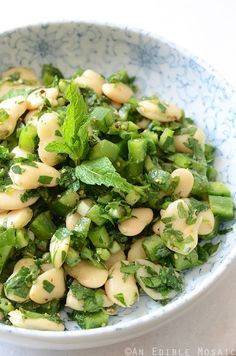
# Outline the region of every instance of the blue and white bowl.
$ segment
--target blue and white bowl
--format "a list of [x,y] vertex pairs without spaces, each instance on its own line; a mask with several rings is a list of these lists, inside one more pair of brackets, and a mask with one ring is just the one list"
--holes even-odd
[[[236,144],[236,95],[228,83],[223,79],[210,67],[197,58],[167,41],[142,31],[85,23],[59,23],[27,27],[0,35],[0,72],[11,66],[24,66],[34,68],[39,75],[43,63],[51,63],[60,68],[65,75],[71,75],[78,67],[91,68],[103,73],[109,74],[121,68],[125,68],[133,75],[137,76],[141,95],[155,94],[184,108],[186,115],[192,117],[206,133],[208,138],[217,147],[217,155],[216,166],[220,174],[220,179],[227,184],[235,194],[236,188],[236,178],[235,174],[236,160],[235,150]],[[69,349],[92,347],[109,344],[140,335],[160,326],[171,318],[183,311],[186,307],[199,299],[225,271],[236,255],[236,235],[233,231],[216,240],[221,240],[221,246],[218,252],[205,264],[186,273],[185,277],[186,283],[184,292],[167,305],[163,306],[144,296],[131,308],[120,311],[119,315],[111,318],[109,326],[97,329],[87,330],[80,330],[74,322],[67,321],[66,312],[61,313],[66,325],[67,331],[63,332],[51,332],[20,329],[10,326],[0,325],[0,339],[21,345],[38,348]]]

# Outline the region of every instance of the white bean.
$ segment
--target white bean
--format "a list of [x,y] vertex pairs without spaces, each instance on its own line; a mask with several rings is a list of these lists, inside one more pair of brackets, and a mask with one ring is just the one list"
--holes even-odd
[[[151,120],[156,120],[160,122],[165,122],[178,121],[181,119],[182,115],[183,114],[181,109],[177,108],[175,105],[171,104],[161,104],[158,99],[149,99],[151,100],[146,100],[140,101],[137,110],[142,116]],[[161,107],[165,108],[164,111]]]
[[0,225],[4,226],[7,228],[13,228],[20,229],[27,225],[31,219],[33,215],[33,210],[28,207],[25,208],[11,211],[12,212],[4,213],[0,214]]
[[98,288],[104,285],[108,277],[108,273],[107,269],[94,266],[93,264],[87,261],[83,260],[78,263],[75,267],[64,266],[65,269],[67,273],[78,281],[79,283],[88,288]]
[[35,109],[33,110],[28,111],[24,118],[25,125],[26,124],[30,124],[36,127],[37,127],[39,115],[40,114],[40,110]]
[[[120,306],[125,307],[130,307],[138,298],[139,294],[135,279],[133,275],[131,274],[128,275],[127,278],[124,278],[124,273],[121,272],[120,269],[122,265],[121,262],[117,262],[109,271],[109,277],[105,285],[105,290],[108,297],[112,302]],[[122,261],[123,264],[128,264],[128,261]]]
[[[173,135],[175,147],[177,152],[186,153],[192,153],[192,149],[186,146],[188,144],[188,140],[191,136],[187,134],[183,134],[183,135]],[[205,139],[205,135],[203,131],[199,128],[196,128],[196,131],[192,137],[197,140],[199,144],[200,144],[203,151],[204,151]]]
[[28,110],[30,110],[37,109],[43,105],[45,98],[47,99],[52,107],[54,107],[58,105],[57,99],[59,94],[59,92],[58,88],[42,88],[36,90],[29,94],[28,98],[27,99],[27,106]]
[[36,318],[34,317],[35,318],[26,317],[20,310],[16,309],[17,310],[12,311],[7,315],[9,315],[9,319],[12,324],[17,327],[28,329],[38,330],[59,331],[63,331],[64,327],[63,323],[58,323],[54,321],[50,320],[44,316]]
[[120,249],[118,252],[111,254],[108,260],[106,261],[105,262],[106,267],[109,269],[116,263],[123,260],[126,260],[126,257],[124,251]]
[[61,138],[60,133],[61,135],[61,129],[58,122],[58,114],[54,112],[50,113],[46,113],[41,116],[38,121],[37,126],[37,133],[39,138],[39,142],[38,151],[39,157],[42,162],[50,166],[53,166],[59,163],[63,158],[63,156],[58,154],[54,152],[50,152],[46,151],[46,147],[50,142],[59,140]]
[[[37,77],[34,72],[30,69],[25,67],[13,67],[9,69],[2,73],[1,72],[1,77],[4,79],[6,79],[13,75],[15,75],[17,74],[21,79],[35,82],[32,84],[36,85],[40,84],[40,83]],[[30,84],[27,86],[31,86]]]
[[[181,232],[183,239],[183,243],[181,247],[177,244],[176,246],[175,242],[176,238],[175,234],[171,235],[166,242],[167,247],[173,251],[177,252],[181,254],[186,255],[190,253],[196,246],[198,242],[198,232],[202,219],[201,217],[197,217],[197,221],[194,224],[190,225],[186,223],[186,217],[179,217],[179,208],[181,203],[181,208],[187,212],[189,211],[189,207],[187,203],[184,199],[179,199],[171,203],[170,203],[166,210],[161,210],[160,212],[161,218],[174,218],[171,222],[173,229]],[[162,222],[160,222],[160,234],[162,234],[166,225]]]
[[[74,310],[81,311],[85,310],[84,309],[84,301],[83,299],[79,300],[76,298],[70,289],[68,292],[65,306],[66,306]],[[105,308],[109,307],[113,305],[113,303],[106,295],[103,290],[100,290],[103,295],[103,307]]]
[[22,201],[21,198],[24,193],[26,193],[26,190],[19,190],[9,186],[6,192],[0,192],[0,209],[7,210],[16,210],[24,208],[29,206],[35,203],[38,199],[38,197],[32,197],[26,200],[27,201]]
[[50,242],[50,246],[49,249],[52,263],[53,267],[58,268],[60,268],[64,262],[70,246],[70,234],[63,233],[58,237],[57,233],[55,233],[52,237]]
[[82,216],[86,216],[91,207],[94,205],[94,201],[91,199],[84,199],[80,201],[77,208],[77,212]]
[[215,223],[215,219],[211,209],[208,209],[208,210],[200,212],[201,213],[197,216],[203,219],[199,227],[199,232],[198,230],[199,235],[205,235],[209,234],[213,231]]
[[153,230],[155,234],[159,236],[161,233],[160,231],[161,227],[162,224],[160,220],[157,220],[153,225]]
[[27,105],[24,97],[22,96],[18,96],[13,98],[7,99],[5,100],[0,103],[0,111],[2,111],[6,114],[6,118],[5,120],[0,122],[0,139],[4,139],[12,134],[14,131],[18,120],[26,110],[27,109]]
[[19,271],[22,267],[27,267],[29,268],[35,265],[35,262],[33,258],[23,258],[19,260],[18,260],[16,264],[14,266],[13,273],[15,273]]
[[127,102],[133,94],[133,92],[130,87],[125,84],[121,82],[117,83],[107,83],[103,84],[102,89],[103,92],[108,98],[117,103],[122,103],[120,104]]
[[52,264],[50,263],[44,263],[41,265],[41,269],[44,273],[45,272],[54,268]]
[[147,257],[143,247],[142,244],[145,239],[145,237],[144,237],[137,240],[132,244],[128,253],[128,258],[127,256],[128,261],[136,261],[138,259],[146,259]]
[[124,221],[118,225],[119,230],[123,235],[128,236],[133,236],[137,235],[142,232],[145,227],[152,221],[153,217],[153,213],[152,209],[148,208],[134,208],[133,210],[132,208],[131,218],[128,219]]
[[[10,168],[9,175],[11,178],[14,185],[19,189],[36,189],[41,186],[49,187],[53,187],[57,185],[60,174],[56,169],[50,166],[43,163],[37,162],[32,162],[32,165],[22,163],[18,163]],[[20,173],[14,173],[14,167],[19,167]]]
[[74,81],[78,86],[83,88],[86,87],[93,89],[98,95],[101,95],[102,93],[102,87],[105,81],[104,80],[101,75],[92,70],[88,69],[89,70],[84,71],[82,75],[76,78],[75,79]]
[[172,177],[179,177],[179,181],[177,187],[176,187],[174,192],[177,196],[181,198],[185,198],[188,197],[192,190],[194,183],[194,178],[190,170],[182,168],[175,169],[171,174]]
[[31,152],[28,152],[22,149],[18,146],[16,146],[11,152],[13,155],[14,153],[14,158],[20,158],[18,157],[27,158],[30,153]]
[[66,217],[66,227],[69,231],[73,231],[76,225],[80,218],[81,217],[79,213],[69,213]]
[[29,294],[30,299],[36,303],[40,304],[44,304],[52,300],[62,298],[65,292],[65,285],[64,272],[62,268],[58,269],[54,268],[47,271],[38,276],[31,288]]

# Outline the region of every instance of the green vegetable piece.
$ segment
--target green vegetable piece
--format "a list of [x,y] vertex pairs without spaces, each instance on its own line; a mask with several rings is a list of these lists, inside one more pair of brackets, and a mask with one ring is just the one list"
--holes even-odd
[[176,166],[183,168],[189,168],[191,166],[192,160],[188,155],[181,153],[177,153],[168,157],[169,160],[173,161]]
[[209,181],[215,181],[217,177],[217,170],[212,166],[208,165],[207,168],[207,177]]
[[63,78],[63,75],[59,69],[55,67],[51,64],[44,64],[42,70],[42,76],[43,84],[47,86],[50,86],[55,81],[55,77],[57,80]]
[[0,248],[1,249],[0,256],[0,275],[2,272],[3,268],[5,265],[8,259],[11,254],[13,247],[14,246],[4,246]]
[[35,150],[37,145],[37,128],[34,126],[30,124],[28,125],[27,125],[21,130],[19,138],[19,147],[24,150],[31,153],[34,153]]
[[17,229],[16,232],[16,248],[20,249],[26,247],[28,245],[29,241],[29,236],[26,230],[24,229]]
[[196,249],[193,249],[187,256],[178,253],[174,253],[172,259],[174,266],[177,271],[181,271],[189,269],[199,265],[198,256]]
[[3,312],[4,315],[6,315],[11,311],[15,309],[11,302],[7,299],[5,298],[0,298],[0,311]]
[[90,113],[92,124],[100,130],[101,132],[106,133],[109,129],[112,124],[113,124],[114,120],[112,109],[104,107],[97,107]]
[[65,262],[68,266],[73,267],[77,265],[80,261],[80,257],[79,252],[78,252],[74,249],[71,247],[70,246],[66,256]]
[[132,139],[134,140],[129,140],[128,143],[129,160],[132,162],[137,163],[143,163],[145,159],[146,155],[147,147],[147,140],[145,139]]
[[92,229],[89,233],[89,238],[95,247],[107,248],[110,246],[111,242],[110,238],[105,226],[99,226],[101,227],[96,227]]
[[51,209],[54,214],[57,215],[64,217],[75,207],[78,201],[78,194],[75,192],[71,190],[68,190],[66,191],[54,201],[52,203],[52,207]]
[[99,257],[101,260],[106,261],[110,258],[111,255],[108,249],[100,248],[96,248],[96,253]]
[[234,215],[233,206],[233,199],[230,197],[226,197],[209,195],[209,201],[210,207],[214,215],[220,216],[220,217],[228,219],[233,219]]
[[165,245],[161,238],[162,237],[160,237],[156,235],[151,235],[153,236],[148,237],[144,240],[142,244],[148,259],[154,262],[158,262],[162,259],[170,255],[172,253],[171,252]]
[[51,283],[51,282],[47,280],[43,280],[43,286],[44,290],[45,290],[49,293],[50,293],[54,290],[55,286],[55,285]]
[[108,157],[109,158],[111,162],[115,162],[118,158],[120,149],[119,148],[118,146],[110,141],[106,140],[102,140],[96,144],[90,151],[89,158],[91,160],[98,158],[104,157]]
[[201,197],[208,192],[208,187],[209,183],[206,176],[198,173],[194,171],[192,171],[192,173],[194,177],[194,183],[191,194],[192,194],[198,197],[198,196]]
[[50,184],[53,178],[54,177],[48,176],[39,176],[38,181],[39,183],[47,185],[48,184]]
[[30,228],[35,235],[39,240],[41,240],[45,241],[50,239],[56,230],[57,228],[55,224],[53,222],[49,211],[45,211],[47,212],[43,212],[34,218],[30,225]]
[[230,191],[226,185],[220,182],[209,182],[208,187],[208,193],[209,195],[222,196],[230,197],[231,195]]
[[161,135],[159,140],[159,144],[161,148],[164,152],[171,153],[175,152],[175,146],[173,136],[174,135],[174,131],[169,129],[170,128],[165,128],[165,129]]
[[170,173],[166,171],[162,170],[155,169],[151,171],[150,171],[147,176],[148,180],[153,186],[155,188],[157,188],[169,194],[173,193],[173,192],[176,187],[178,183],[178,177],[172,178]]
[[102,310],[95,313],[91,313],[73,312],[71,315],[73,320],[75,320],[82,329],[87,329],[96,328],[100,327],[105,326],[109,323],[108,322],[109,317],[107,313]]
[[102,215],[101,217],[102,212],[100,206],[96,204],[94,204],[90,209],[86,215],[87,217],[91,219],[91,221],[95,223],[96,225],[100,226],[104,224],[106,220]]

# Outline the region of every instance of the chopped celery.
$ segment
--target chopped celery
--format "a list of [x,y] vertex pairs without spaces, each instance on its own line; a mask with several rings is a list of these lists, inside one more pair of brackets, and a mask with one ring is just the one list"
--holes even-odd
[[231,195],[230,191],[226,185],[220,182],[209,182],[208,187],[208,193],[209,195],[222,196],[230,197]]
[[31,153],[34,153],[36,147],[37,141],[37,128],[34,126],[30,124],[28,125],[27,125],[21,130],[19,138],[19,147],[24,150]]
[[89,238],[95,247],[106,248],[107,248],[110,246],[111,240],[105,226],[102,226],[98,227],[94,227],[89,233]]
[[98,158],[104,157],[108,157],[112,162],[116,161],[118,159],[119,151],[120,150],[118,146],[110,141],[106,140],[102,140],[96,144],[90,151],[89,158],[91,160]]
[[171,153],[175,152],[175,148],[173,136],[174,135],[174,131],[169,129],[170,128],[165,128],[165,129],[161,135],[159,140],[159,144],[161,148],[164,152]]
[[234,215],[233,206],[233,199],[230,197],[226,197],[209,195],[209,201],[210,207],[213,213],[213,214],[226,219],[233,219]]
[[105,218],[101,216],[102,212],[101,211],[101,207],[99,205],[95,204],[89,209],[89,210],[86,216],[91,219],[91,221],[95,223],[96,225],[100,226],[104,224],[106,220]]
[[128,143],[129,160],[132,162],[137,163],[143,163],[146,155],[147,145],[147,140],[143,139],[132,139],[134,140],[129,140]]
[[65,192],[60,196],[53,202],[52,203],[52,209],[51,209],[53,213],[63,217],[65,216],[74,208],[78,201],[78,194],[75,192],[71,190],[68,190]]
[[33,219],[30,225],[31,230],[39,240],[49,240],[52,236],[56,230],[57,228],[53,221],[52,222],[51,216],[49,211],[45,211],[47,212],[43,212],[37,216]]

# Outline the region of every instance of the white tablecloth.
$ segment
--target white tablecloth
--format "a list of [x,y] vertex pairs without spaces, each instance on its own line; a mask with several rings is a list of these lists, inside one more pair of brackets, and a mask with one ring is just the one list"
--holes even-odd
[[[96,21],[120,24],[152,31],[177,43],[203,58],[219,71],[236,87],[236,29],[235,25],[236,7],[236,0],[155,0],[136,1],[120,0],[78,1],[74,0],[56,1],[9,0],[1,2],[1,9],[0,32],[20,26],[42,22],[48,22],[62,20],[73,20]],[[96,355],[109,356],[141,356],[145,355],[162,356],[178,356],[201,355],[205,356],[222,355],[236,355],[236,279],[235,274],[236,260],[230,271],[228,271],[209,294],[179,317],[160,329],[141,337],[123,343],[94,350],[72,351],[37,351],[4,344],[0,344],[0,356],[55,356],[77,355],[88,356]]]

